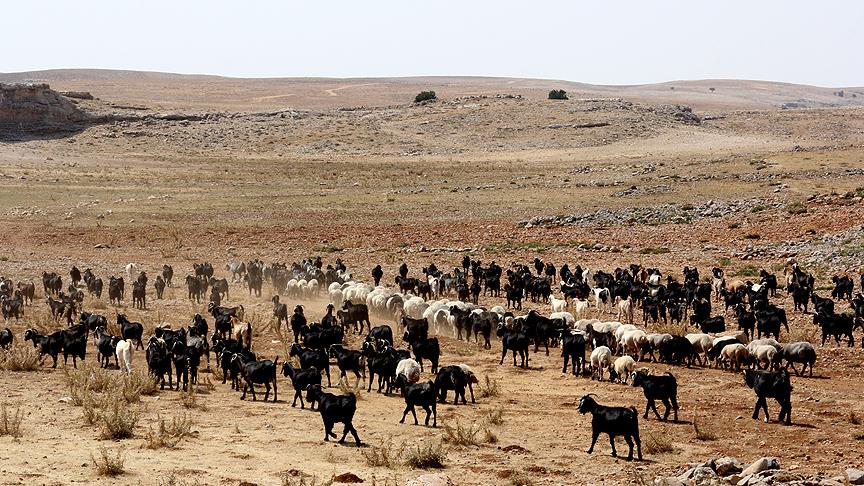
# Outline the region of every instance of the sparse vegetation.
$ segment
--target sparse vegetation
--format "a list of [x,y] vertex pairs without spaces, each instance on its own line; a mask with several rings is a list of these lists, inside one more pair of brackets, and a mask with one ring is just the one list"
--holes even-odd
[[504,409],[501,407],[496,407],[485,414],[485,419],[489,424],[499,426],[504,423]]
[[444,468],[447,456],[447,452],[442,443],[430,441],[406,448],[404,462],[406,466],[416,469],[439,469]]
[[102,402],[99,417],[99,421],[101,428],[101,437],[104,439],[110,439],[117,440],[130,438],[134,436],[134,429],[140,419],[141,414],[138,410],[130,406],[120,397],[108,394]]
[[0,436],[8,435],[14,438],[19,438],[22,436],[21,429],[21,424],[23,420],[23,415],[20,406],[15,407],[14,413],[6,403],[0,405]]
[[394,468],[398,466],[401,454],[401,450],[395,449],[391,441],[382,441],[379,445],[366,448],[361,450],[361,454],[365,462],[368,466],[375,467]]
[[565,90],[561,89],[552,89],[548,94],[548,99],[553,100],[567,100],[569,99]]
[[437,95],[436,95],[435,91],[422,91],[415,96],[414,102],[419,103],[423,102],[437,99]]
[[185,408],[190,409],[199,409],[205,412],[207,408],[204,403],[198,400],[197,396],[198,394],[197,387],[193,385],[189,385],[187,390],[179,392],[179,397],[181,402]]
[[860,425],[862,424],[862,420],[860,416],[858,415],[853,411],[851,411],[848,416],[848,420],[850,424],[856,425]]
[[674,451],[673,445],[668,435],[664,434],[658,434],[648,433],[643,440],[643,446],[646,453],[651,454],[661,454],[670,453]]
[[186,414],[173,417],[169,423],[162,417],[157,417],[157,423],[155,428],[151,425],[146,438],[145,447],[150,449],[169,448],[175,448],[181,440],[190,434],[192,422],[190,417]]
[[484,384],[479,387],[479,396],[485,398],[498,397],[501,392],[501,386],[499,381],[495,378],[491,378],[487,375],[484,375]]
[[752,265],[745,265],[738,269],[736,273],[737,276],[752,277],[759,276],[759,269]]
[[113,453],[109,451],[106,447],[99,447],[96,455],[91,455],[91,459],[98,476],[117,476],[125,473],[125,457],[123,449],[119,448]]
[[745,240],[746,239],[757,240],[761,238],[761,234],[754,232],[749,232],[744,235]]
[[332,479],[328,480],[321,480],[315,475],[311,475],[299,472],[292,471],[283,473],[280,478],[282,486],[330,486],[335,483]]
[[671,250],[667,247],[661,247],[663,246],[656,247],[652,247],[644,247],[640,249],[639,253],[645,255],[650,255],[665,254],[670,253]]
[[695,435],[696,438],[701,441],[713,441],[717,439],[716,434],[712,430],[699,426],[697,417],[694,416],[694,418],[692,422]]
[[807,207],[804,203],[800,202],[794,202],[786,205],[786,210],[789,214],[794,215],[806,214],[808,211]]
[[445,434],[444,441],[451,444],[461,446],[479,446],[481,442],[478,437],[480,431],[480,427],[473,423],[468,426],[463,425],[460,421],[457,421],[455,426],[450,426],[448,425],[444,427]]
[[0,350],[0,369],[8,371],[17,372],[36,371],[41,367],[39,354],[37,350],[32,346],[24,344],[13,345],[9,350]]

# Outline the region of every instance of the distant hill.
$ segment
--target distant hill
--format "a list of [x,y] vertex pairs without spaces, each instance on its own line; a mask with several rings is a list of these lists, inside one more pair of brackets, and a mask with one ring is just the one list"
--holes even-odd
[[0,82],[47,81],[53,89],[64,91],[86,91],[106,101],[122,104],[138,104],[161,109],[175,109],[257,111],[288,107],[315,110],[360,106],[384,106],[410,103],[417,92],[424,90],[435,90],[439,98],[500,93],[516,94],[535,99],[545,99],[550,89],[565,89],[571,98],[623,98],[638,102],[668,104],[687,104],[700,111],[720,110],[860,106],[864,105],[864,87],[827,88],[776,82],[739,80],[714,80],[674,81],[656,84],[623,86],[607,86],[555,80],[483,77],[330,78],[237,78],[203,75],[187,75],[152,72],[88,69],[61,69],[18,73],[0,73]]

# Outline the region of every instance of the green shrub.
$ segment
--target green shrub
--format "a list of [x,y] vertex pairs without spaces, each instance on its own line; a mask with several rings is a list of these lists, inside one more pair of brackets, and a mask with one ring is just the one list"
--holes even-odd
[[569,99],[565,90],[561,89],[557,90],[553,89],[548,94],[548,99],[553,100],[567,100]]
[[436,93],[433,91],[422,91],[415,96],[414,103],[418,103],[437,99]]

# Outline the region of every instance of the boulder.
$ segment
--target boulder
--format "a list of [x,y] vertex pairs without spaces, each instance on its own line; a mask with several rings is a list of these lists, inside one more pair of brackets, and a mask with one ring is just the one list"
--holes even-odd
[[846,470],[846,474],[849,484],[854,485],[864,485],[864,470],[854,468],[850,468]]
[[26,83],[6,84],[0,83],[0,130],[12,132],[37,132],[41,133],[77,130],[83,128],[84,124],[91,121],[91,117],[44,83]]
[[772,469],[779,469],[780,467],[778,459],[773,457],[763,457],[753,463],[741,472],[741,476],[746,476],[758,473],[764,471]]
[[723,457],[714,461],[715,468],[717,475],[724,477],[739,473],[742,471],[742,468],[736,459],[731,457]]

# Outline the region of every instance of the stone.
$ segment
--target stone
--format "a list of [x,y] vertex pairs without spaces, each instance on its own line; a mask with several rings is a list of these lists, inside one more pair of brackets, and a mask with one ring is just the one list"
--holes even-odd
[[694,468],[691,478],[697,485],[702,484],[709,483],[716,479],[717,475],[714,470],[708,467],[703,467]]
[[856,485],[864,485],[864,470],[854,468],[850,468],[846,470],[846,474],[849,484]]
[[409,480],[405,483],[405,486],[455,486],[448,476],[441,474],[425,474]]
[[779,469],[780,467],[778,459],[773,457],[763,457],[753,463],[741,472],[742,476],[746,476],[758,473],[764,471],[772,469]]
[[715,468],[717,475],[725,477],[737,473],[741,473],[742,468],[736,459],[731,457],[723,457],[715,460]]

